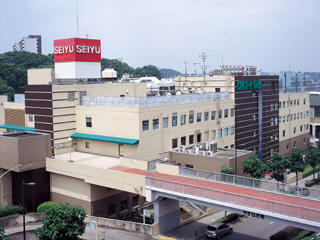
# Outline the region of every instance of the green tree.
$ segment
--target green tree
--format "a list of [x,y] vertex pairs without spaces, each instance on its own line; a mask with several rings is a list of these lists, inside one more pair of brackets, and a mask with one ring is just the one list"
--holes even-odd
[[5,237],[5,232],[3,228],[1,226],[0,229],[0,240],[9,240],[9,239],[6,235]]
[[260,160],[256,154],[255,154],[253,155],[252,155],[247,159],[243,161],[243,166],[244,172],[250,174],[251,176],[251,177],[259,179],[263,178],[265,174],[267,171],[267,166],[264,162]]
[[161,79],[162,75],[158,68],[152,65],[146,65],[148,66],[144,66],[141,68],[136,68],[134,72],[134,76],[136,77],[140,77],[153,76],[159,78],[157,79]]
[[80,207],[72,206],[66,203],[60,204],[56,207],[52,208],[45,213],[45,219],[43,222],[43,226],[35,231],[39,239],[42,240],[75,240],[85,232],[85,226],[84,219],[86,215],[84,209]]
[[289,160],[289,168],[291,172],[295,172],[296,176],[296,185],[298,185],[298,173],[303,171],[306,165],[304,161],[303,162],[303,157],[301,151],[297,149],[293,149],[290,155]]
[[[307,152],[306,157],[306,163],[310,165],[313,169],[314,170],[317,165],[320,164],[320,150],[317,148],[312,148]],[[315,179],[315,171],[314,171],[313,172],[313,179]],[[319,177],[319,172],[318,174],[318,179]]]
[[221,173],[226,174],[234,174],[234,169],[230,167],[228,167],[224,165],[223,165],[221,169]]
[[289,167],[290,162],[289,161],[288,159],[283,157],[277,152],[275,152],[270,162],[268,162],[268,171],[273,174],[273,176],[278,182],[283,181],[285,172]]

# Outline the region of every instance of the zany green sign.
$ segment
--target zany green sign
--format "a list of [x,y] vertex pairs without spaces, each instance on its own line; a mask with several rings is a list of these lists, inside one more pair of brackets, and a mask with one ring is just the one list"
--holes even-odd
[[259,80],[239,80],[236,84],[236,90],[239,91],[243,90],[247,90],[262,89],[262,82]]

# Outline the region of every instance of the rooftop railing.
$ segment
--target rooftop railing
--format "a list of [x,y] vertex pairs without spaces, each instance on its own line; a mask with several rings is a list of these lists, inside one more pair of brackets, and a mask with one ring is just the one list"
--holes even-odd
[[220,100],[227,100],[229,96],[229,92],[221,92],[219,93],[213,93],[191,94],[180,95],[164,96],[140,97],[109,97],[103,96],[99,97],[85,96],[82,97],[81,105],[86,106],[106,106],[110,107],[131,108],[148,108],[166,106],[178,105],[198,103],[209,102]]
[[196,179],[227,184],[243,187],[265,191],[289,195],[311,199],[320,201],[320,189],[297,186],[294,184],[287,184],[279,183],[273,180],[259,179],[252,178],[226,174],[215,172],[211,172],[182,167],[180,165],[179,170],[179,176],[183,176]]

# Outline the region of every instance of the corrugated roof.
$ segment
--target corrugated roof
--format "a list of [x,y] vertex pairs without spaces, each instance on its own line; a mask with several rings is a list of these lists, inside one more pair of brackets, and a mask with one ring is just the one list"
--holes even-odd
[[25,131],[29,131],[34,132],[35,130],[35,128],[22,126],[15,125],[3,124],[5,125],[0,125],[0,128],[11,129],[9,130]]
[[122,138],[116,137],[107,136],[90,134],[79,133],[75,133],[70,137],[75,138],[84,139],[98,141],[109,142],[122,144],[131,145],[135,145],[139,143],[139,140],[137,139]]

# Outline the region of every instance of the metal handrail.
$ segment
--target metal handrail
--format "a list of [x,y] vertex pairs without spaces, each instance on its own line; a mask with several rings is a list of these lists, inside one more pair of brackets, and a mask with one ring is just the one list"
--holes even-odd
[[[188,194],[192,195],[194,194],[190,193],[186,193],[184,189],[185,189],[184,186],[196,187],[198,189],[202,189],[207,191],[218,192],[224,194],[233,195],[239,197],[243,197],[246,199],[252,199],[261,201],[271,203],[271,207],[273,203],[276,204],[297,208],[299,211],[299,216],[301,219],[301,209],[317,212],[318,215],[319,213],[319,220],[320,218],[320,210],[306,207],[303,207],[291,204],[283,203],[281,202],[264,199],[259,198],[251,196],[241,195],[243,194],[231,193],[220,190],[214,189],[209,189],[201,186],[184,183],[176,182],[168,180],[161,179],[150,177],[146,177],[146,186],[155,187],[151,185],[151,181],[158,181],[167,183],[172,184],[183,186],[183,194]],[[266,210],[271,212],[275,212],[271,210],[273,209],[264,208],[259,209],[262,210]],[[161,186],[154,186],[156,187],[162,189]],[[302,218],[305,219],[311,221],[316,221],[314,220],[310,220],[306,218]],[[291,214],[286,214],[290,216],[296,216]],[[174,190],[166,189],[164,190],[168,190],[172,191]],[[150,183],[148,186],[148,179]],[[307,199],[305,199],[309,201],[311,200]],[[211,200],[215,200],[217,199],[213,199]],[[239,205],[243,205],[245,204],[241,204]],[[206,197],[209,199],[211,198]],[[250,208],[250,205],[246,205],[249,206]],[[193,195],[195,196],[197,196],[197,195]]]
[[[244,187],[252,189],[258,189],[262,191],[271,192],[279,194],[287,195],[292,196],[320,201],[320,190],[315,188],[311,188],[275,182],[262,179],[257,179],[253,178],[234,175],[215,172],[211,172],[202,170],[197,170],[183,167],[179,166],[179,176],[183,176],[196,179],[203,180],[237,186]],[[297,187],[302,190],[306,192],[313,193],[319,193],[319,198],[314,197],[304,196],[300,194],[300,190],[297,191]],[[292,194],[289,192],[284,192],[277,189],[283,189],[287,188],[289,190],[293,192],[291,193],[297,192],[297,195]],[[270,188],[263,188],[264,185],[268,185]],[[212,177],[210,176],[214,176],[214,178],[205,177],[206,175]],[[227,181],[219,179],[227,179]],[[232,179],[229,182],[228,179]]]

